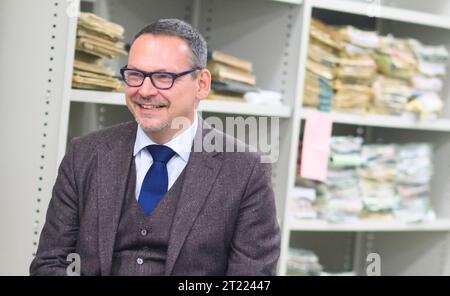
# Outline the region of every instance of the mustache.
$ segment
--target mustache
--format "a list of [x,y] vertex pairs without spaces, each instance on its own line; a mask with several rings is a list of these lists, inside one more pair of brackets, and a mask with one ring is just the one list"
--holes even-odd
[[156,105],[169,106],[170,104],[170,103],[167,99],[154,97],[145,97],[138,95],[133,98],[136,104],[149,104]]

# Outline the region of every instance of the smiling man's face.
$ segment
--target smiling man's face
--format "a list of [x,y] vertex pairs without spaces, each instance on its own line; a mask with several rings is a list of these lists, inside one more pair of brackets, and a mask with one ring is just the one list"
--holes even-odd
[[[156,89],[148,77],[140,87],[132,87],[126,86],[126,97],[127,107],[147,134],[155,141],[164,143],[168,141],[180,130],[170,129],[173,119],[180,117],[188,120],[192,123],[194,119],[194,113],[199,101],[208,95],[211,77],[208,70],[203,69],[190,74],[177,78],[171,88],[167,90]],[[149,72],[162,71],[166,72],[179,73],[192,69],[191,60],[191,51],[186,41],[178,37],[161,35],[143,34],[134,41],[131,47],[127,67],[133,69]]]

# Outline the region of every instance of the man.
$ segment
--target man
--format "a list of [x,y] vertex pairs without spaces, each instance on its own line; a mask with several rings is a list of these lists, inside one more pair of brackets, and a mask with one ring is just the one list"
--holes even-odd
[[[117,125],[71,141],[67,152],[60,166],[36,256],[30,267],[31,275],[65,275],[68,264],[67,257],[70,253],[80,254],[81,274],[88,275],[274,275],[280,249],[280,234],[275,212],[274,197],[271,182],[270,165],[261,163],[259,154],[250,152],[230,152],[224,148],[231,144],[235,151],[242,151],[244,144],[210,127],[195,112],[200,100],[206,98],[210,89],[211,75],[206,68],[207,50],[205,40],[190,25],[175,19],[164,19],[149,25],[136,35],[130,50],[128,64],[120,70],[126,86],[126,104],[137,121]],[[195,142],[207,139],[222,139],[221,149],[196,151]]]

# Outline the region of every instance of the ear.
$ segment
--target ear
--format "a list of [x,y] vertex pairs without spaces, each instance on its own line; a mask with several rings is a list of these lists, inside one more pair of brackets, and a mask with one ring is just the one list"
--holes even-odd
[[209,70],[205,68],[205,69],[200,70],[199,75],[197,79],[197,91],[196,98],[199,100],[201,100],[206,99],[210,91],[211,83],[211,74]]

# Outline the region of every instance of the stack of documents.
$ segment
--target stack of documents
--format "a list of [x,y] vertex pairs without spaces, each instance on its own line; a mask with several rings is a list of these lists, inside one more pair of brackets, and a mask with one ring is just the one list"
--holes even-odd
[[398,197],[395,188],[397,174],[396,165],[397,152],[396,145],[390,144],[365,144],[362,149],[362,156],[364,160],[364,164],[358,169],[358,173],[360,180],[360,186],[364,208],[363,219],[378,219],[389,220],[394,218],[393,211],[398,202]]
[[321,274],[323,268],[319,262],[318,256],[313,252],[309,250],[301,249],[297,249],[291,248],[288,250],[287,271],[287,276],[317,276]]
[[336,92],[333,102],[333,109],[341,111],[360,113],[364,113],[368,111],[372,100],[373,94],[372,84],[376,76],[377,66],[372,56],[373,50],[379,47],[379,38],[376,32],[367,31],[363,31],[351,26],[346,26],[339,29],[339,35],[344,45],[343,49],[340,53],[340,63],[337,72],[337,79],[334,85]]
[[361,165],[362,159],[361,157],[362,137],[332,137],[330,146],[331,150],[329,168],[325,186],[318,186],[318,210],[321,218],[333,222],[354,222],[359,220],[363,206],[359,186],[359,181],[356,169]]
[[410,48],[407,40],[396,38],[390,35],[384,37],[380,37],[380,47],[376,50],[375,59],[378,65],[378,68],[381,73],[389,77],[409,81],[413,77],[416,72],[417,66],[417,62],[413,53]]
[[207,99],[234,100],[243,100],[245,93],[250,92],[256,92],[259,90],[255,87],[256,83],[256,76],[252,73],[253,69],[253,64],[249,61],[218,51],[208,52],[208,61],[207,66],[212,75],[212,80],[211,91]]
[[377,79],[374,87],[375,93],[373,108],[374,113],[394,115],[400,115],[405,111],[406,105],[411,95],[410,81],[417,71],[417,61],[406,40],[395,38],[390,35],[384,37],[380,37],[380,46],[376,51],[374,56],[378,66],[378,69],[381,74]]
[[409,44],[412,49],[413,50],[418,61],[418,72],[412,79],[412,83],[414,90],[412,99],[407,106],[407,110],[411,112],[415,112],[419,114],[421,119],[435,118],[441,113],[444,106],[441,96],[441,92],[443,87],[443,78],[446,74],[446,68],[449,58],[449,52],[443,45],[437,46],[425,46],[418,41],[410,38]]
[[412,92],[409,81],[394,78],[390,78],[387,76],[379,75],[376,80],[373,86],[374,94],[375,94],[373,104],[371,108],[372,112],[378,114],[397,115],[401,115],[405,110],[408,99],[412,96]]
[[79,17],[76,38],[76,50],[72,83],[72,87],[79,88],[118,91],[123,89],[121,81],[115,77],[115,73],[111,68],[105,67],[100,64],[102,59],[113,59],[120,55],[127,54],[123,48],[123,35],[124,29],[119,25],[107,21],[91,13],[82,12]]
[[291,218],[302,219],[317,219],[318,215],[317,211],[315,207],[316,197],[316,186],[315,182],[311,180],[301,179],[298,184],[300,186],[296,186],[291,193],[289,201],[289,210]]
[[364,31],[351,26],[332,27],[314,19],[311,24],[303,102],[304,106],[312,106],[325,111],[332,110],[361,113],[366,112],[393,115],[401,115],[406,111],[412,112],[419,115],[421,119],[436,118],[441,114],[444,106],[441,94],[444,85],[443,81],[450,56],[449,52],[445,46],[427,46],[414,39],[406,39],[396,38],[392,35],[380,36],[375,31]]
[[291,195],[290,204],[290,216],[299,219],[318,219],[336,223],[349,223],[358,221],[362,219],[379,220],[391,220],[395,219],[405,222],[420,222],[433,220],[437,216],[430,205],[430,183],[433,172],[432,160],[433,156],[432,147],[429,143],[389,144],[364,144],[361,137],[331,137],[330,146],[330,158],[326,180],[322,182],[309,180],[300,177],[298,168],[296,182],[297,186]]
[[431,145],[427,143],[410,143],[412,144],[399,145],[397,159],[397,176],[396,183],[397,191],[400,197],[400,201],[395,210],[396,218],[408,222],[414,222],[429,221],[435,219],[435,214],[431,208],[430,203],[430,182],[433,172],[432,160],[433,154]]
[[334,30],[317,20],[313,19],[311,23],[310,34],[311,39],[308,50],[308,59],[306,67],[306,76],[304,92],[303,105],[307,106],[318,107],[319,110],[328,111],[332,110],[332,100],[334,95],[333,84],[336,74],[336,69],[339,63],[339,59],[338,54],[342,47],[339,40],[335,36]]

